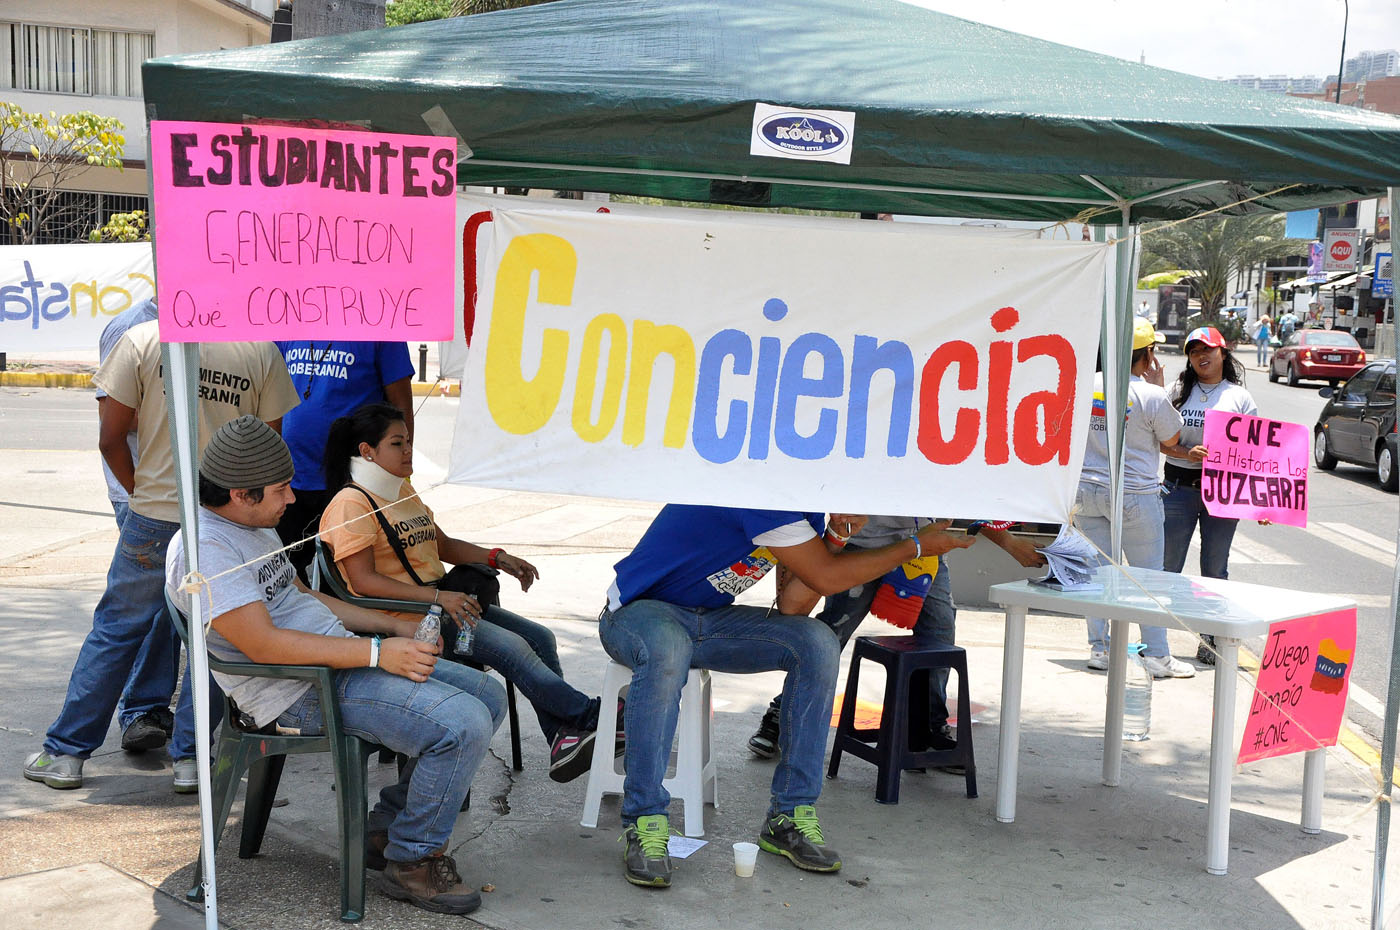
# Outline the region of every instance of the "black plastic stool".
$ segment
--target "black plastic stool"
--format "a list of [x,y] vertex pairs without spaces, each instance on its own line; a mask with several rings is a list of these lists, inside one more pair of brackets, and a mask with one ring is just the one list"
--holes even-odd
[[[957,646],[921,645],[911,636],[857,636],[851,661],[846,690],[827,775],[830,779],[836,777],[843,751],[877,765],[876,800],[882,803],[897,803],[902,770],[960,763],[964,766],[967,798],[977,798],[977,794],[971,724],[971,712],[965,650]],[[929,732],[928,701],[932,670],[947,668],[958,675],[957,747],[946,750],[929,750],[924,741]],[[886,687],[879,729],[854,727],[861,659],[878,662],[886,668]]]

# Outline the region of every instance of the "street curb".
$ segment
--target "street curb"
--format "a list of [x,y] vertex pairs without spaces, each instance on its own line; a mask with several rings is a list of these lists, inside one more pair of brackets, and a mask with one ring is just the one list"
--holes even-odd
[[411,386],[413,395],[421,397],[437,394],[444,396],[459,397],[461,392],[460,382],[456,380],[440,379],[435,382],[413,382]]
[[36,372],[4,371],[0,373],[0,386],[11,387],[34,387],[91,389],[93,375],[87,373]]

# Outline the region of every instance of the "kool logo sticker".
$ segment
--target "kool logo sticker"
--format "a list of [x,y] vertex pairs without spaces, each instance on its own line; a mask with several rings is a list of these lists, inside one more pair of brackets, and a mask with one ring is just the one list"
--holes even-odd
[[755,107],[750,154],[755,155],[850,164],[855,117],[853,112],[822,110],[799,110],[758,103]]

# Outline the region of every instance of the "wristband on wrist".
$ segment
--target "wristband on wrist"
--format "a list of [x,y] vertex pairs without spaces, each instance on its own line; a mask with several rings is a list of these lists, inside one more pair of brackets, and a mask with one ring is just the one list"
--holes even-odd
[[377,668],[379,663],[380,650],[381,644],[381,636],[375,635],[370,639],[371,647],[370,658],[368,663],[368,667],[373,668]]
[[833,530],[828,528],[825,532],[824,537],[825,541],[839,548],[844,547],[849,541],[850,536],[842,536],[838,534]]
[[909,537],[916,547],[915,559],[922,558],[922,546],[921,541],[916,532]]
[[498,559],[504,552],[503,548],[496,547],[490,550],[488,554],[487,561],[488,567],[495,569],[499,568]]
[[435,588],[433,601],[433,605],[438,605],[439,603],[440,591]]

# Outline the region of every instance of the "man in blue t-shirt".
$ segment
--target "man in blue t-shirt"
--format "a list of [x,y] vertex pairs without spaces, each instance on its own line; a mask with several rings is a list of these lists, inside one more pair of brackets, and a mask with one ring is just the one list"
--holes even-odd
[[[624,712],[626,774],[622,803],[627,881],[645,887],[669,887],[672,868],[667,851],[669,794],[662,785],[677,722],[680,694],[692,666],[737,674],[783,669],[787,674],[783,691],[780,760],[773,777],[771,802],[759,838],[760,849],[785,857],[803,870],[831,873],[841,869],[840,856],[825,843],[814,807],[822,786],[822,763],[841,651],[830,627],[808,616],[783,616],[786,596],[830,595],[880,577],[898,565],[923,554],[940,554],[972,544],[943,532],[947,523],[933,523],[888,546],[844,553],[834,541],[823,542],[823,514],[689,505],[666,505],[630,554],[619,562],[598,629],[607,654],[634,672]],[[779,595],[778,611],[733,604],[736,596],[760,581],[779,561],[798,581]],[[865,518],[839,515],[840,520],[862,525]]]
[[[322,463],[331,422],[369,403],[388,403],[403,411],[410,439],[414,429],[411,381],[414,370],[406,344],[400,342],[316,341],[277,341],[295,387],[303,401],[283,419],[282,433],[291,452],[296,472],[292,487],[297,500],[289,506],[276,529],[284,545],[291,545],[316,534],[322,512],[339,488],[327,488]],[[315,549],[309,544],[295,546],[288,555],[304,582]]]

